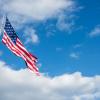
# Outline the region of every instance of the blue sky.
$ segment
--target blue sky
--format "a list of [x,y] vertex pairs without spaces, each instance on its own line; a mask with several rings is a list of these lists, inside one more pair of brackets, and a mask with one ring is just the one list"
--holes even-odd
[[39,77],[35,75],[29,70],[27,68],[24,61],[20,58],[16,56],[10,51],[8,49],[1,41],[0,44],[0,100],[58,100],[100,100],[100,0],[4,0],[2,1],[0,0],[0,40],[2,39],[4,22],[5,22],[5,18],[3,16],[7,15],[11,23],[20,39],[24,45],[27,49],[29,51],[33,54],[38,57],[38,61],[37,65],[39,68],[41,76]]
[[[38,62],[40,72],[49,74],[50,76],[60,75],[64,73],[70,73],[78,71],[85,75],[91,76],[92,75],[100,74],[100,67],[99,69],[100,63],[100,13],[100,1],[98,0],[93,1],[89,0],[85,1],[85,0],[78,1],[80,0],[77,0],[72,2],[74,2],[74,4],[69,4],[74,8],[63,8],[61,13],[55,15],[51,15],[49,18],[47,14],[47,16],[43,18],[40,16],[41,19],[32,18],[27,21],[23,22],[19,21],[17,25],[14,21],[18,21],[19,20],[14,17],[19,16],[17,17],[22,16],[17,13],[14,15],[12,10],[5,11],[1,13],[1,19],[4,14],[7,14],[9,19],[14,27],[16,32],[20,38],[27,49],[31,52],[38,57],[39,61]],[[11,68],[16,69],[24,68],[26,67],[23,60],[22,59],[17,57],[13,54],[0,42],[0,50],[2,53],[0,57],[1,60],[6,61],[8,65],[12,65],[13,67]],[[32,36],[33,35],[36,35],[36,38],[33,36],[33,39]],[[0,38],[2,38],[2,34],[1,36]]]

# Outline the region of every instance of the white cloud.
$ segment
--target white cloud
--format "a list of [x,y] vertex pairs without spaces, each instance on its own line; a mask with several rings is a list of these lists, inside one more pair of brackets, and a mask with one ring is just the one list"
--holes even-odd
[[79,53],[73,52],[71,53],[70,53],[69,57],[70,55],[70,57],[75,59],[79,59],[80,56]]
[[46,37],[50,38],[55,36],[56,30],[56,29],[55,25],[51,23],[51,24],[46,25],[45,29],[46,31]]
[[81,44],[75,44],[73,47],[74,49],[79,48],[83,45]]
[[[34,19],[38,20],[42,20],[50,18],[55,16],[59,14],[62,10],[67,9],[67,11],[68,11],[72,10],[74,3],[72,0],[27,0],[29,1],[25,0],[9,0],[9,2],[6,0],[5,1],[1,1],[2,5],[2,7],[1,7],[3,11],[8,12],[6,13],[11,13],[22,16],[31,17]],[[6,3],[3,3],[4,2]]]
[[59,30],[64,31],[62,30],[69,32],[67,33],[71,33],[73,29],[73,27],[75,24],[74,19],[73,21],[74,16],[70,15],[62,15],[64,14],[60,15],[58,18],[58,21],[56,25]]
[[90,37],[100,36],[100,25],[98,25],[90,32],[89,36],[90,34]]
[[25,28],[24,33],[25,33],[24,36],[26,39],[25,44],[26,42],[26,44],[30,42],[35,44],[39,43],[39,39],[38,35],[37,35],[35,30],[32,28]]
[[100,98],[100,76],[98,75],[99,76],[88,77],[82,76],[80,72],[76,72],[72,74],[66,74],[58,76],[52,77],[52,78],[48,76],[43,76],[37,77],[39,76],[34,76],[34,74],[29,72],[27,69],[22,69],[18,71],[16,71],[12,69],[8,68],[10,67],[4,63],[5,62],[0,61],[0,100],[99,100]]
[[53,32],[48,31],[46,34],[47,37],[51,37],[55,35]]
[[[48,19],[56,18],[58,20],[55,26],[61,30],[65,30],[70,31],[72,28],[74,24],[74,20],[73,22],[72,19],[71,15],[74,10],[76,10],[76,2],[72,0],[27,0],[29,1],[25,0],[8,0],[10,1],[6,0],[0,0],[0,6],[1,4],[0,9],[1,12],[0,16],[4,16],[2,15],[7,14],[9,19],[10,19],[11,23],[13,24],[14,28],[19,29],[23,29],[24,26],[25,28],[26,23],[31,23],[31,25],[33,21],[33,24],[36,20],[36,22],[39,21],[46,21]],[[47,33],[48,38],[49,36],[53,36],[54,34],[55,33],[51,33],[51,31]],[[65,22],[65,19],[67,19],[67,22]],[[33,36],[37,38],[37,36],[35,35]],[[61,16],[66,16],[64,17]],[[70,15],[70,19],[69,17]],[[69,20],[71,21],[68,21]]]

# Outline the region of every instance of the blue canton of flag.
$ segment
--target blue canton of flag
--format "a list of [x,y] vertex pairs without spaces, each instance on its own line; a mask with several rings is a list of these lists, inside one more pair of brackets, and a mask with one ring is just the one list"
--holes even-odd
[[14,29],[10,23],[7,17],[6,20],[5,27],[4,28],[6,32],[13,42],[16,44],[16,41],[18,37],[15,32]]

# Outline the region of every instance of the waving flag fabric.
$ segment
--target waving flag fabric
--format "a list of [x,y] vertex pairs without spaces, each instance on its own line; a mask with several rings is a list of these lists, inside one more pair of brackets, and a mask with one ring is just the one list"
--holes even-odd
[[39,75],[39,72],[37,67],[36,66],[37,58],[27,51],[23,45],[19,38],[14,30],[14,29],[10,23],[7,17],[6,16],[6,20],[4,28],[4,32],[3,36],[2,41],[14,54],[24,59],[25,62],[28,68],[34,72],[38,75]]

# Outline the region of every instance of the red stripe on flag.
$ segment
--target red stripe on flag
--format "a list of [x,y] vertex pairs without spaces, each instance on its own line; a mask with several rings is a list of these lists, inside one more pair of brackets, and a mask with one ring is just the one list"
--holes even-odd
[[28,56],[30,56],[33,61],[36,61],[37,58],[27,51],[22,44],[18,38],[17,41],[16,45]]
[[33,55],[28,52],[27,51],[22,44],[18,38],[18,40],[16,44],[18,45],[16,45],[14,44],[9,37],[5,31],[4,34],[2,41],[14,54],[18,56],[23,58],[27,64],[28,68],[35,72],[38,76],[39,74],[38,69],[35,64],[36,58],[33,56],[31,56]]

